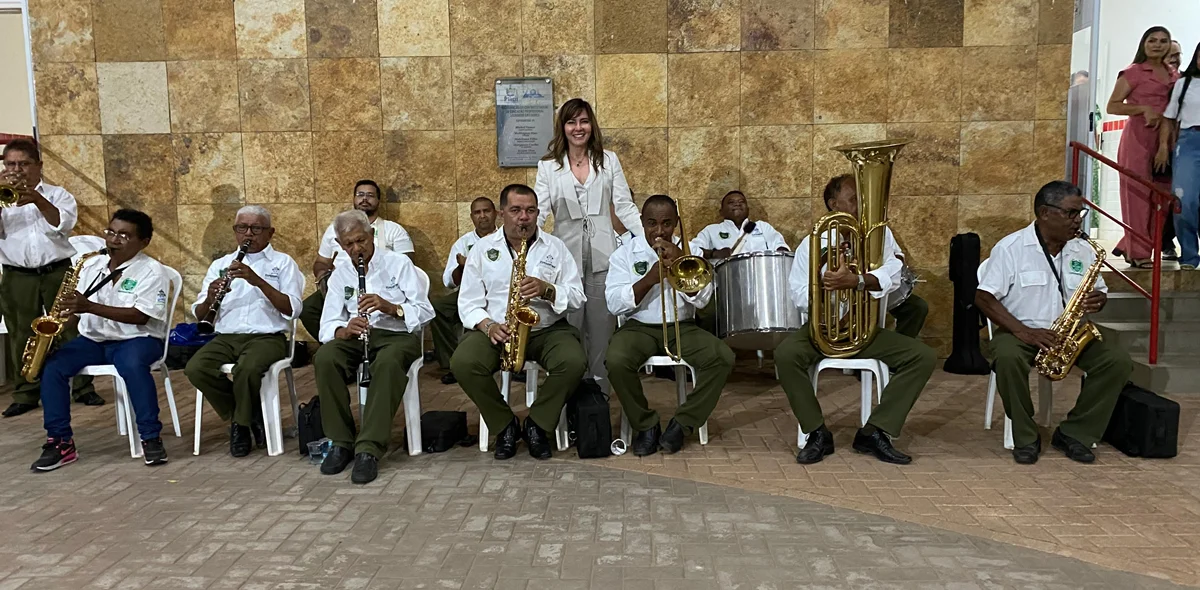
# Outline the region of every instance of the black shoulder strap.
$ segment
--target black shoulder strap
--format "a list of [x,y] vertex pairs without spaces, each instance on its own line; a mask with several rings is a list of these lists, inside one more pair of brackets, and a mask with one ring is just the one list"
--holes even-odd
[[[1038,238],[1041,249],[1050,267],[1058,285],[1058,291],[1064,307],[1066,306],[1065,288],[1059,270],[1054,263],[1053,258],[1046,248],[1045,242],[1039,229],[1035,224],[1035,232]],[[1065,252],[1065,244],[1063,249]]]
[[1185,77],[1184,83],[1177,102],[1177,105],[1180,110],[1182,109],[1183,105],[1184,98],[1193,79],[1191,76]]

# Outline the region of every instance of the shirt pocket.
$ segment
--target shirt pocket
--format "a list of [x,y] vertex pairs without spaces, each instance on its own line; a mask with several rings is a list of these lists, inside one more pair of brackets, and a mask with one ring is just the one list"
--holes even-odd
[[1020,273],[1019,277],[1021,287],[1029,287],[1044,286],[1048,284],[1048,273],[1044,271],[1026,271]]
[[1083,278],[1082,275],[1071,273],[1067,273],[1064,279],[1064,285],[1067,291],[1068,292],[1072,292],[1078,288],[1081,283]]

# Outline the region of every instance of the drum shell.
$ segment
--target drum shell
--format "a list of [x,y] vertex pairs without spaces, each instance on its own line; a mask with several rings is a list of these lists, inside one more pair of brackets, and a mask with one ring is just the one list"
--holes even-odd
[[734,256],[719,262],[715,267],[717,335],[732,348],[747,350],[772,350],[789,335],[802,328],[801,313],[790,296],[789,281],[794,255],[790,252],[754,252]]

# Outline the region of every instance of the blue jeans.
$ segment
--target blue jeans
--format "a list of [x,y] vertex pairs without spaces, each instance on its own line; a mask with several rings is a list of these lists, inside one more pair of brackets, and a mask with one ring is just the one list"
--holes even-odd
[[1182,207],[1181,213],[1175,216],[1175,224],[1177,235],[1181,248],[1180,263],[1200,267],[1200,248],[1198,248],[1198,233],[1200,233],[1200,130],[1193,128],[1181,130],[1175,151],[1172,166],[1173,172],[1172,187],[1174,195],[1180,199]]
[[71,438],[73,434],[70,423],[71,378],[86,366],[112,364],[125,382],[141,440],[159,438],[162,427],[159,417],[158,396],[156,385],[150,371],[150,366],[162,356],[163,340],[143,336],[129,340],[97,342],[80,336],[65,343],[47,359],[41,382],[41,399],[44,410],[44,424],[48,437]]

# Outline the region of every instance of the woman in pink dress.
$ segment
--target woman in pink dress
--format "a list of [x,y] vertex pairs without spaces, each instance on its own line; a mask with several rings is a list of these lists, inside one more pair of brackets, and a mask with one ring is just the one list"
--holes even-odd
[[[1163,27],[1152,27],[1144,33],[1133,63],[1120,73],[1107,107],[1108,114],[1129,116],[1121,136],[1117,159],[1119,164],[1142,178],[1153,179],[1153,160],[1158,148],[1158,128],[1178,74],[1164,62],[1170,48],[1171,38],[1169,31]],[[1153,211],[1149,189],[1121,175],[1120,194],[1123,221],[1137,232],[1149,237],[1153,235]],[[1131,237],[1128,232],[1117,245],[1129,265],[1148,269],[1152,264],[1152,249],[1144,243]],[[1162,182],[1155,178],[1156,184],[1170,195],[1170,181]]]

